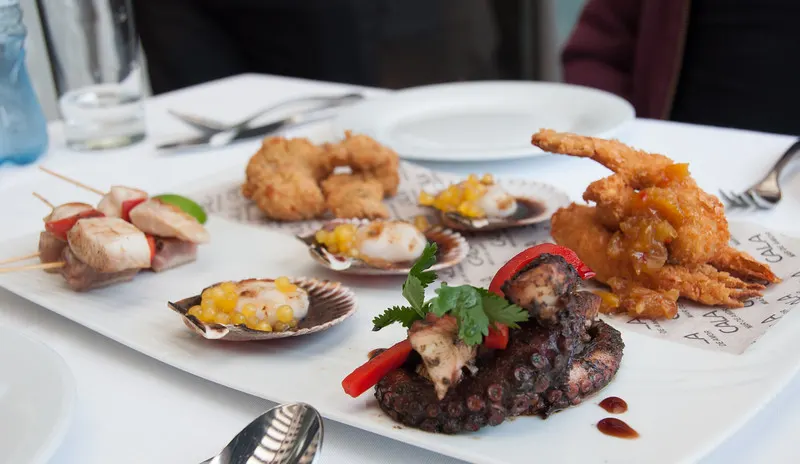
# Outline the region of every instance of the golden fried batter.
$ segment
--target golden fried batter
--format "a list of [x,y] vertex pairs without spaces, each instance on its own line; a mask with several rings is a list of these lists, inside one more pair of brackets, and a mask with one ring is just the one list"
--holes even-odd
[[[347,132],[344,141],[318,146],[303,138],[288,139],[281,137],[266,138],[258,152],[251,157],[246,169],[246,180],[242,187],[242,192],[245,197],[254,201],[269,219],[281,221],[297,221],[319,218],[329,211],[339,218],[388,218],[388,209],[382,203],[383,198],[395,195],[399,184],[399,158],[396,153],[368,137]],[[332,175],[336,167],[350,167],[355,173]]]
[[246,181],[242,187],[242,192],[245,198],[252,199],[265,214],[271,219],[282,221],[295,221],[311,219],[319,216],[325,211],[326,203],[318,182],[332,172],[333,166],[329,163],[324,151],[306,139],[288,139],[277,137],[264,139],[260,149],[249,161],[246,170]]
[[327,144],[325,148],[336,166],[350,166],[354,173],[361,174],[367,177],[372,177],[381,183],[386,198],[396,195],[399,183],[399,157],[396,152],[365,135],[354,135],[348,130],[343,141],[333,144]]
[[590,184],[583,196],[585,200],[595,202],[597,207],[573,205],[555,212],[552,219],[552,234],[557,243],[573,249],[597,274],[597,279],[610,285],[621,299],[619,308],[637,316],[652,317],[671,317],[677,310],[677,295],[700,303],[734,308],[743,306],[743,301],[762,294],[764,283],[780,282],[768,266],[729,246],[730,236],[723,206],[717,198],[701,190],[689,174],[688,165],[675,163],[667,157],[633,149],[619,142],[544,130],[532,136],[532,143],[547,151],[594,159],[616,173]]
[[389,210],[383,203],[384,190],[382,184],[376,179],[356,174],[335,174],[322,182],[321,186],[326,198],[328,209],[338,218],[352,218],[385,219],[389,217]]

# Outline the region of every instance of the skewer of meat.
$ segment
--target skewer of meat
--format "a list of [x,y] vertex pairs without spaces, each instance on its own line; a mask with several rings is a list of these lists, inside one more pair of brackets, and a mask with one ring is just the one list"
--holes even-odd
[[175,205],[165,203],[155,198],[150,198],[145,191],[125,186],[112,186],[106,194],[100,190],[40,166],[44,172],[102,196],[96,209],[108,217],[117,217],[130,222],[139,229],[154,238],[156,251],[152,266],[152,271],[161,272],[196,260],[198,244],[209,242],[209,235],[203,226],[193,217]]
[[70,288],[80,292],[132,280],[141,270],[150,268],[155,249],[152,241],[140,230],[131,224],[119,218],[96,216],[78,219],[66,234],[66,243],[61,250],[60,260],[36,265],[0,269],[0,273],[35,269],[56,270],[62,275]]

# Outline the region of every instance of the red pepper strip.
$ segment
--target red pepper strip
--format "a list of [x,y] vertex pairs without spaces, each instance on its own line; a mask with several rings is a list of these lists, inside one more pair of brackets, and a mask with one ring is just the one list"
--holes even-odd
[[390,348],[384,351],[356,369],[343,380],[342,387],[347,394],[353,397],[357,397],[378,383],[379,380],[393,370],[402,366],[413,349],[410,343],[407,339],[396,344]]
[[130,223],[130,212],[133,208],[146,201],[146,198],[139,198],[123,201],[121,205],[121,218],[126,221]]
[[146,235],[146,236],[150,250],[150,258],[151,264],[156,253],[156,240],[154,236],[147,234]]
[[495,323],[494,327],[489,327],[489,334],[483,338],[483,344],[486,348],[493,349],[506,349],[509,339],[509,330],[507,326],[499,323]]
[[74,215],[54,221],[49,221],[45,222],[45,230],[61,240],[67,241],[67,234],[72,227],[81,219],[95,217],[103,217],[104,214],[96,210],[88,210]]
[[503,284],[514,276],[518,272],[541,254],[552,254],[562,256],[568,263],[574,267],[582,279],[589,279],[594,277],[596,273],[583,263],[574,251],[565,247],[549,243],[545,243],[527,249],[515,256],[499,269],[490,284],[489,291],[500,296],[504,296],[501,288]]

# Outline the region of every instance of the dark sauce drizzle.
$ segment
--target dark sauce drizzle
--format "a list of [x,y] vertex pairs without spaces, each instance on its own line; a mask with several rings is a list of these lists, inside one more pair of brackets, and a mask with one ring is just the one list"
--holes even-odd
[[600,402],[599,406],[604,409],[608,412],[614,414],[619,414],[623,413],[627,411],[628,407],[627,403],[621,398],[612,396],[605,399]]
[[597,425],[598,430],[604,434],[620,438],[631,439],[638,438],[640,434],[624,422],[615,418],[605,418],[598,422]]

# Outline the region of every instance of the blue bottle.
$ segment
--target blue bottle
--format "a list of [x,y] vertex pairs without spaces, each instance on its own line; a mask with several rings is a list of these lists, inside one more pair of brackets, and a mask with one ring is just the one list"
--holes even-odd
[[24,42],[27,30],[22,22],[22,13],[18,0],[0,0],[0,165],[7,162],[18,164],[32,163],[46,151],[48,143],[47,124],[39,102],[30,81],[25,62],[25,53]]

